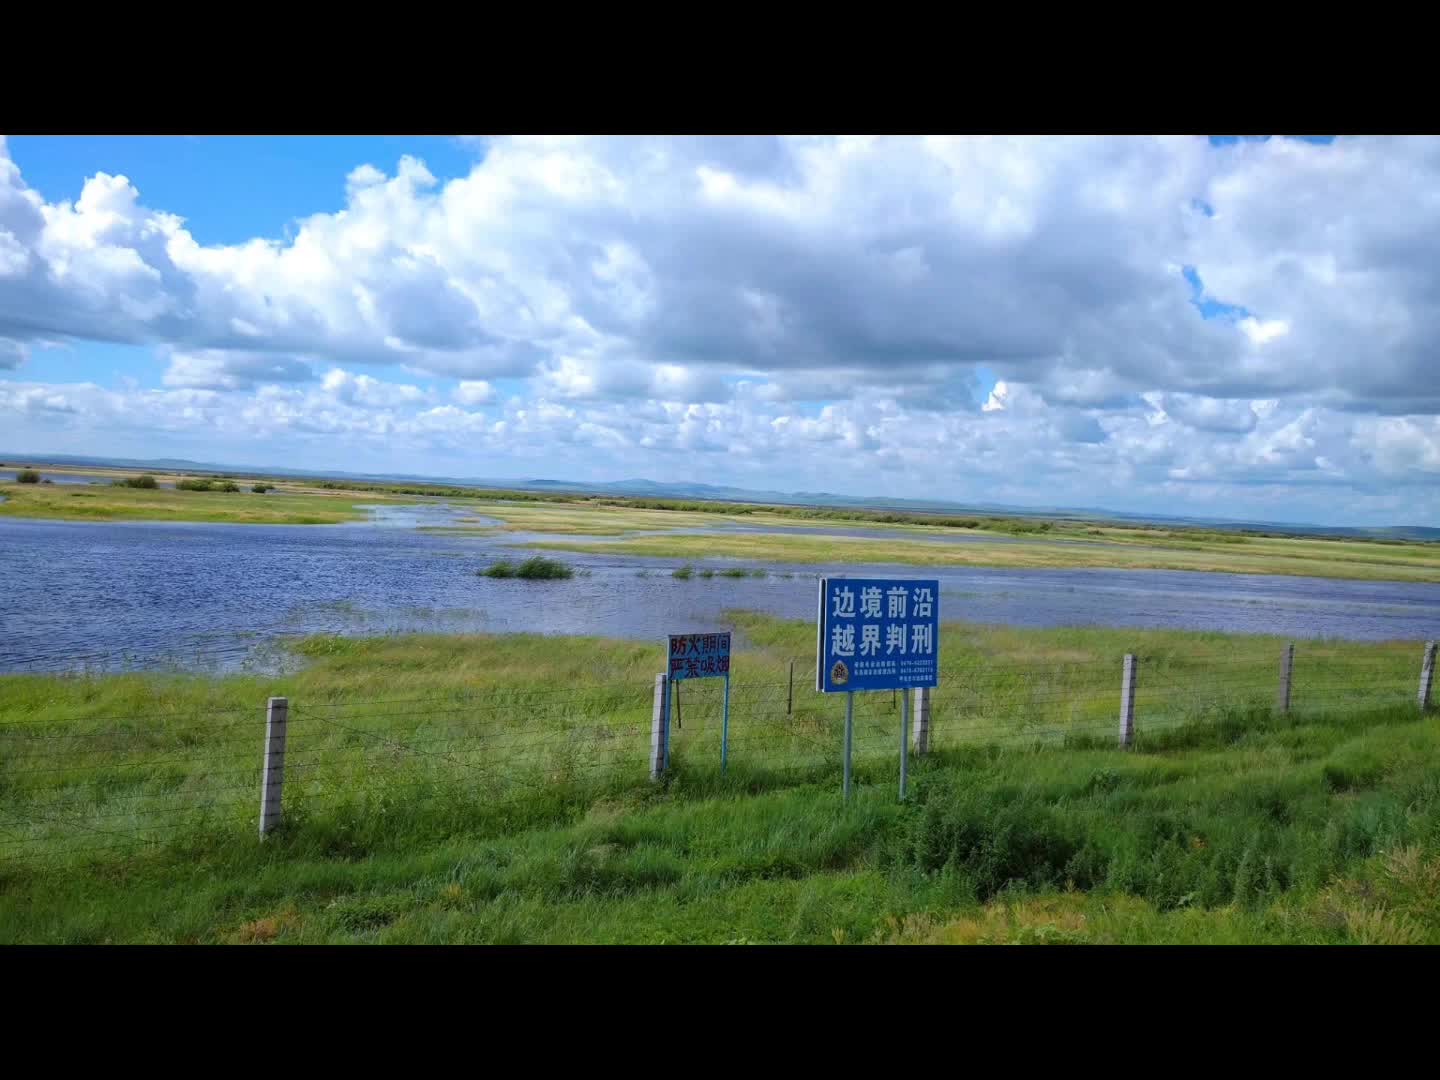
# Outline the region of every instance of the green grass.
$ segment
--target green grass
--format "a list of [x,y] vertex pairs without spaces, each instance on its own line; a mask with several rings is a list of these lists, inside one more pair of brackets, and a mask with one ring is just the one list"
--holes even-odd
[[1021,543],[986,542],[946,543],[899,535],[892,540],[812,535],[786,535],[778,528],[775,534],[636,536],[601,544],[579,540],[546,540],[527,545],[536,548],[587,553],[622,553],[633,556],[693,558],[708,556],[771,562],[822,564],[865,563],[934,566],[1000,566],[1034,568],[1102,567],[1292,575],[1371,580],[1440,582],[1440,545],[1383,545],[1364,542],[1344,543],[1301,540],[1255,540],[1241,547],[1228,543],[1156,546],[1153,542],[1120,547],[1038,540]]
[[560,580],[572,578],[575,573],[572,567],[560,561],[536,555],[517,564],[507,560],[500,560],[477,572],[481,576],[496,578],[517,578],[529,580]]
[[214,522],[244,524],[332,524],[366,518],[367,512],[346,498],[326,495],[286,495],[283,499],[240,501],[219,490],[202,491],[150,490],[121,487],[77,491],[61,486],[23,488],[16,484],[0,482],[0,494],[6,497],[0,504],[0,516],[66,520],[137,520]]
[[[912,799],[895,802],[897,715],[885,693],[856,697],[856,795],[848,807],[838,800],[841,700],[813,693],[804,661],[814,642],[810,625],[737,613],[729,775],[718,776],[718,680],[686,682],[668,782],[646,780],[655,645],[611,640],[480,635],[306,640],[307,668],[284,676],[0,676],[0,839],[21,841],[0,846],[0,940],[38,942],[513,942],[1440,941],[1440,717],[1420,718],[1412,702],[1420,651],[1414,643],[1298,643],[1292,712],[1271,711],[1279,639],[1172,632],[1010,629],[946,623],[929,757],[912,762]],[[261,844],[253,836],[264,701],[272,694],[291,700],[285,828]],[[1136,747],[1124,753],[1113,746],[1120,650],[1141,655]],[[784,717],[787,665],[798,656],[793,716]]]

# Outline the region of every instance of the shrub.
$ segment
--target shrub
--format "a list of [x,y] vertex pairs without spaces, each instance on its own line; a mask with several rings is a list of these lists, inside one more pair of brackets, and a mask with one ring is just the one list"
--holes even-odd
[[217,490],[228,493],[238,493],[242,489],[235,482],[227,480],[218,485]]
[[159,485],[155,477],[148,474],[138,476],[112,480],[112,486],[142,489],[157,489]]
[[212,481],[208,479],[186,477],[176,481],[176,490],[207,491],[214,490],[214,485]]
[[516,565],[508,560],[501,560],[478,572],[482,576],[494,578],[520,578],[530,580],[547,580],[568,579],[574,576],[574,569],[562,562],[541,556],[535,556]]
[[39,473],[33,470],[25,469],[18,472],[16,478],[16,483],[34,484],[38,484],[40,481]]
[[521,578],[535,580],[567,579],[574,576],[574,569],[561,561],[540,556],[535,556],[521,563],[516,571],[516,576]]
[[273,489],[273,486],[261,483],[256,483],[251,489],[253,493],[263,494]]

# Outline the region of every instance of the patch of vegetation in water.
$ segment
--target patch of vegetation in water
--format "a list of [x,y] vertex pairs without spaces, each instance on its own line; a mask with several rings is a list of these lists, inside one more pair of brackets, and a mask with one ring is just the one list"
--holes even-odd
[[541,556],[534,556],[517,564],[509,560],[500,560],[477,572],[481,576],[501,579],[516,578],[531,580],[553,580],[568,579],[575,576],[574,569],[561,561]]

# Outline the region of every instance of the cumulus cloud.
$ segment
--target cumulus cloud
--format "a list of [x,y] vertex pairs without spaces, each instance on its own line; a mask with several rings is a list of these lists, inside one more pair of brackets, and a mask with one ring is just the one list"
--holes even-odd
[[[124,177],[96,172],[74,202],[53,202],[29,185],[0,139],[0,369],[18,370],[28,346],[56,339],[160,345],[169,359],[161,391],[107,390],[91,384],[4,383],[0,409],[34,422],[248,426],[297,438],[342,434],[359,442],[518,455],[547,448],[623,472],[707,454],[735,480],[777,468],[817,488],[894,475],[984,485],[985,495],[1147,491],[1220,501],[1235,487],[1296,492],[1342,487],[1357,494],[1434,478],[1440,410],[1439,289],[1440,204],[1424,196],[1440,181],[1440,140],[1354,137],[1325,147],[1280,140],[1215,149],[1199,138],[489,138],[470,173],[441,184],[419,160],[358,164],[345,179],[343,207],[303,219],[290,237],[207,246]],[[493,382],[528,379],[520,397],[501,403]],[[979,366],[999,377],[983,402],[974,400]],[[388,365],[408,371],[415,384],[366,373]],[[430,376],[460,380],[446,395],[422,387]]]
[[399,384],[380,380],[366,374],[357,374],[338,368],[332,368],[324,375],[321,384],[324,391],[340,401],[359,406],[397,406],[417,403],[427,400],[429,395],[418,387],[410,384]]
[[28,348],[20,342],[8,338],[0,337],[0,369],[14,369],[19,367],[28,356]]
[[[202,246],[175,215],[149,207],[126,177],[96,173],[75,202],[48,202],[0,155],[0,332],[21,342],[42,334],[174,345],[179,351],[234,350],[314,356],[347,366],[387,362],[468,379],[541,372],[557,393],[644,396],[668,392],[724,400],[713,372],[779,378],[796,371],[822,373],[846,388],[935,386],[935,368],[984,364],[1065,404],[1106,407],[1147,389],[1234,399],[1309,392],[1343,408],[1440,412],[1437,365],[1428,362],[1436,272],[1427,258],[1440,215],[1418,196],[1440,178],[1440,156],[1432,139],[1348,139],[1323,147],[1280,140],[1216,150],[1197,138],[494,138],[470,173],[441,185],[419,160],[404,157],[390,174],[364,163],[347,177],[344,209],[304,219],[292,239]],[[1195,309],[1186,265],[1243,317],[1205,321]]]
[[1215,432],[1246,433],[1255,429],[1259,417],[1250,401],[1224,400],[1189,394],[1157,394],[1144,395],[1167,416],[1198,430]]
[[196,352],[172,352],[162,380],[165,386],[221,390],[234,390],[252,387],[262,382],[299,382],[314,379],[314,371],[304,361],[259,353],[204,350]]
[[491,384],[483,380],[462,380],[452,393],[453,399],[462,405],[471,406],[490,404],[496,397],[495,391]]
[[[958,412],[911,409],[891,399],[834,402],[820,408],[745,398],[709,403],[513,397],[478,409],[456,399],[437,402],[423,392],[336,369],[318,384],[268,384],[250,391],[108,389],[92,384],[0,383],[0,427],[15,433],[51,431],[193,435],[211,444],[251,445],[257,439],[286,452],[371,453],[392,461],[428,454],[483,467],[445,469],[453,475],[532,475],[536,461],[575,476],[653,475],[662,480],[688,477],[792,489],[1073,505],[1125,505],[1136,497],[1232,516],[1244,505],[1260,516],[1289,518],[1402,512],[1412,521],[1440,513],[1440,428],[1433,418],[1358,417],[1351,412],[1279,406],[1260,415],[1249,433],[1199,430],[1149,406],[1103,412],[1049,404],[1038,392],[1020,385],[996,386],[1004,408]],[[1401,503],[1390,500],[1402,488],[1410,493]]]

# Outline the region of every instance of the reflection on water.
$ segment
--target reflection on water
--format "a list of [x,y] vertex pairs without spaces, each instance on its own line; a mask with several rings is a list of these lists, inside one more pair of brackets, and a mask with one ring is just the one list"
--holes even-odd
[[[640,559],[623,553],[562,555],[582,571],[574,580],[555,582],[488,579],[474,573],[496,558],[514,558],[517,533],[462,534],[415,531],[478,516],[469,508],[435,504],[380,509],[374,521],[336,526],[234,526],[196,523],[0,521],[0,670],[65,669],[90,656],[100,668],[127,653],[142,665],[147,657],[171,657],[185,666],[233,667],[255,657],[256,645],[293,634],[508,631],[619,636],[659,641],[668,632],[725,630],[727,610],[752,609],[792,618],[813,618],[820,572],[881,576],[924,575],[941,579],[944,617],[1021,625],[1098,625],[1183,628],[1370,639],[1436,637],[1440,632],[1440,585],[1170,571],[920,568],[897,565],[777,566],[765,578],[675,580],[669,572],[687,559]],[[754,562],[687,560],[720,568]]]

